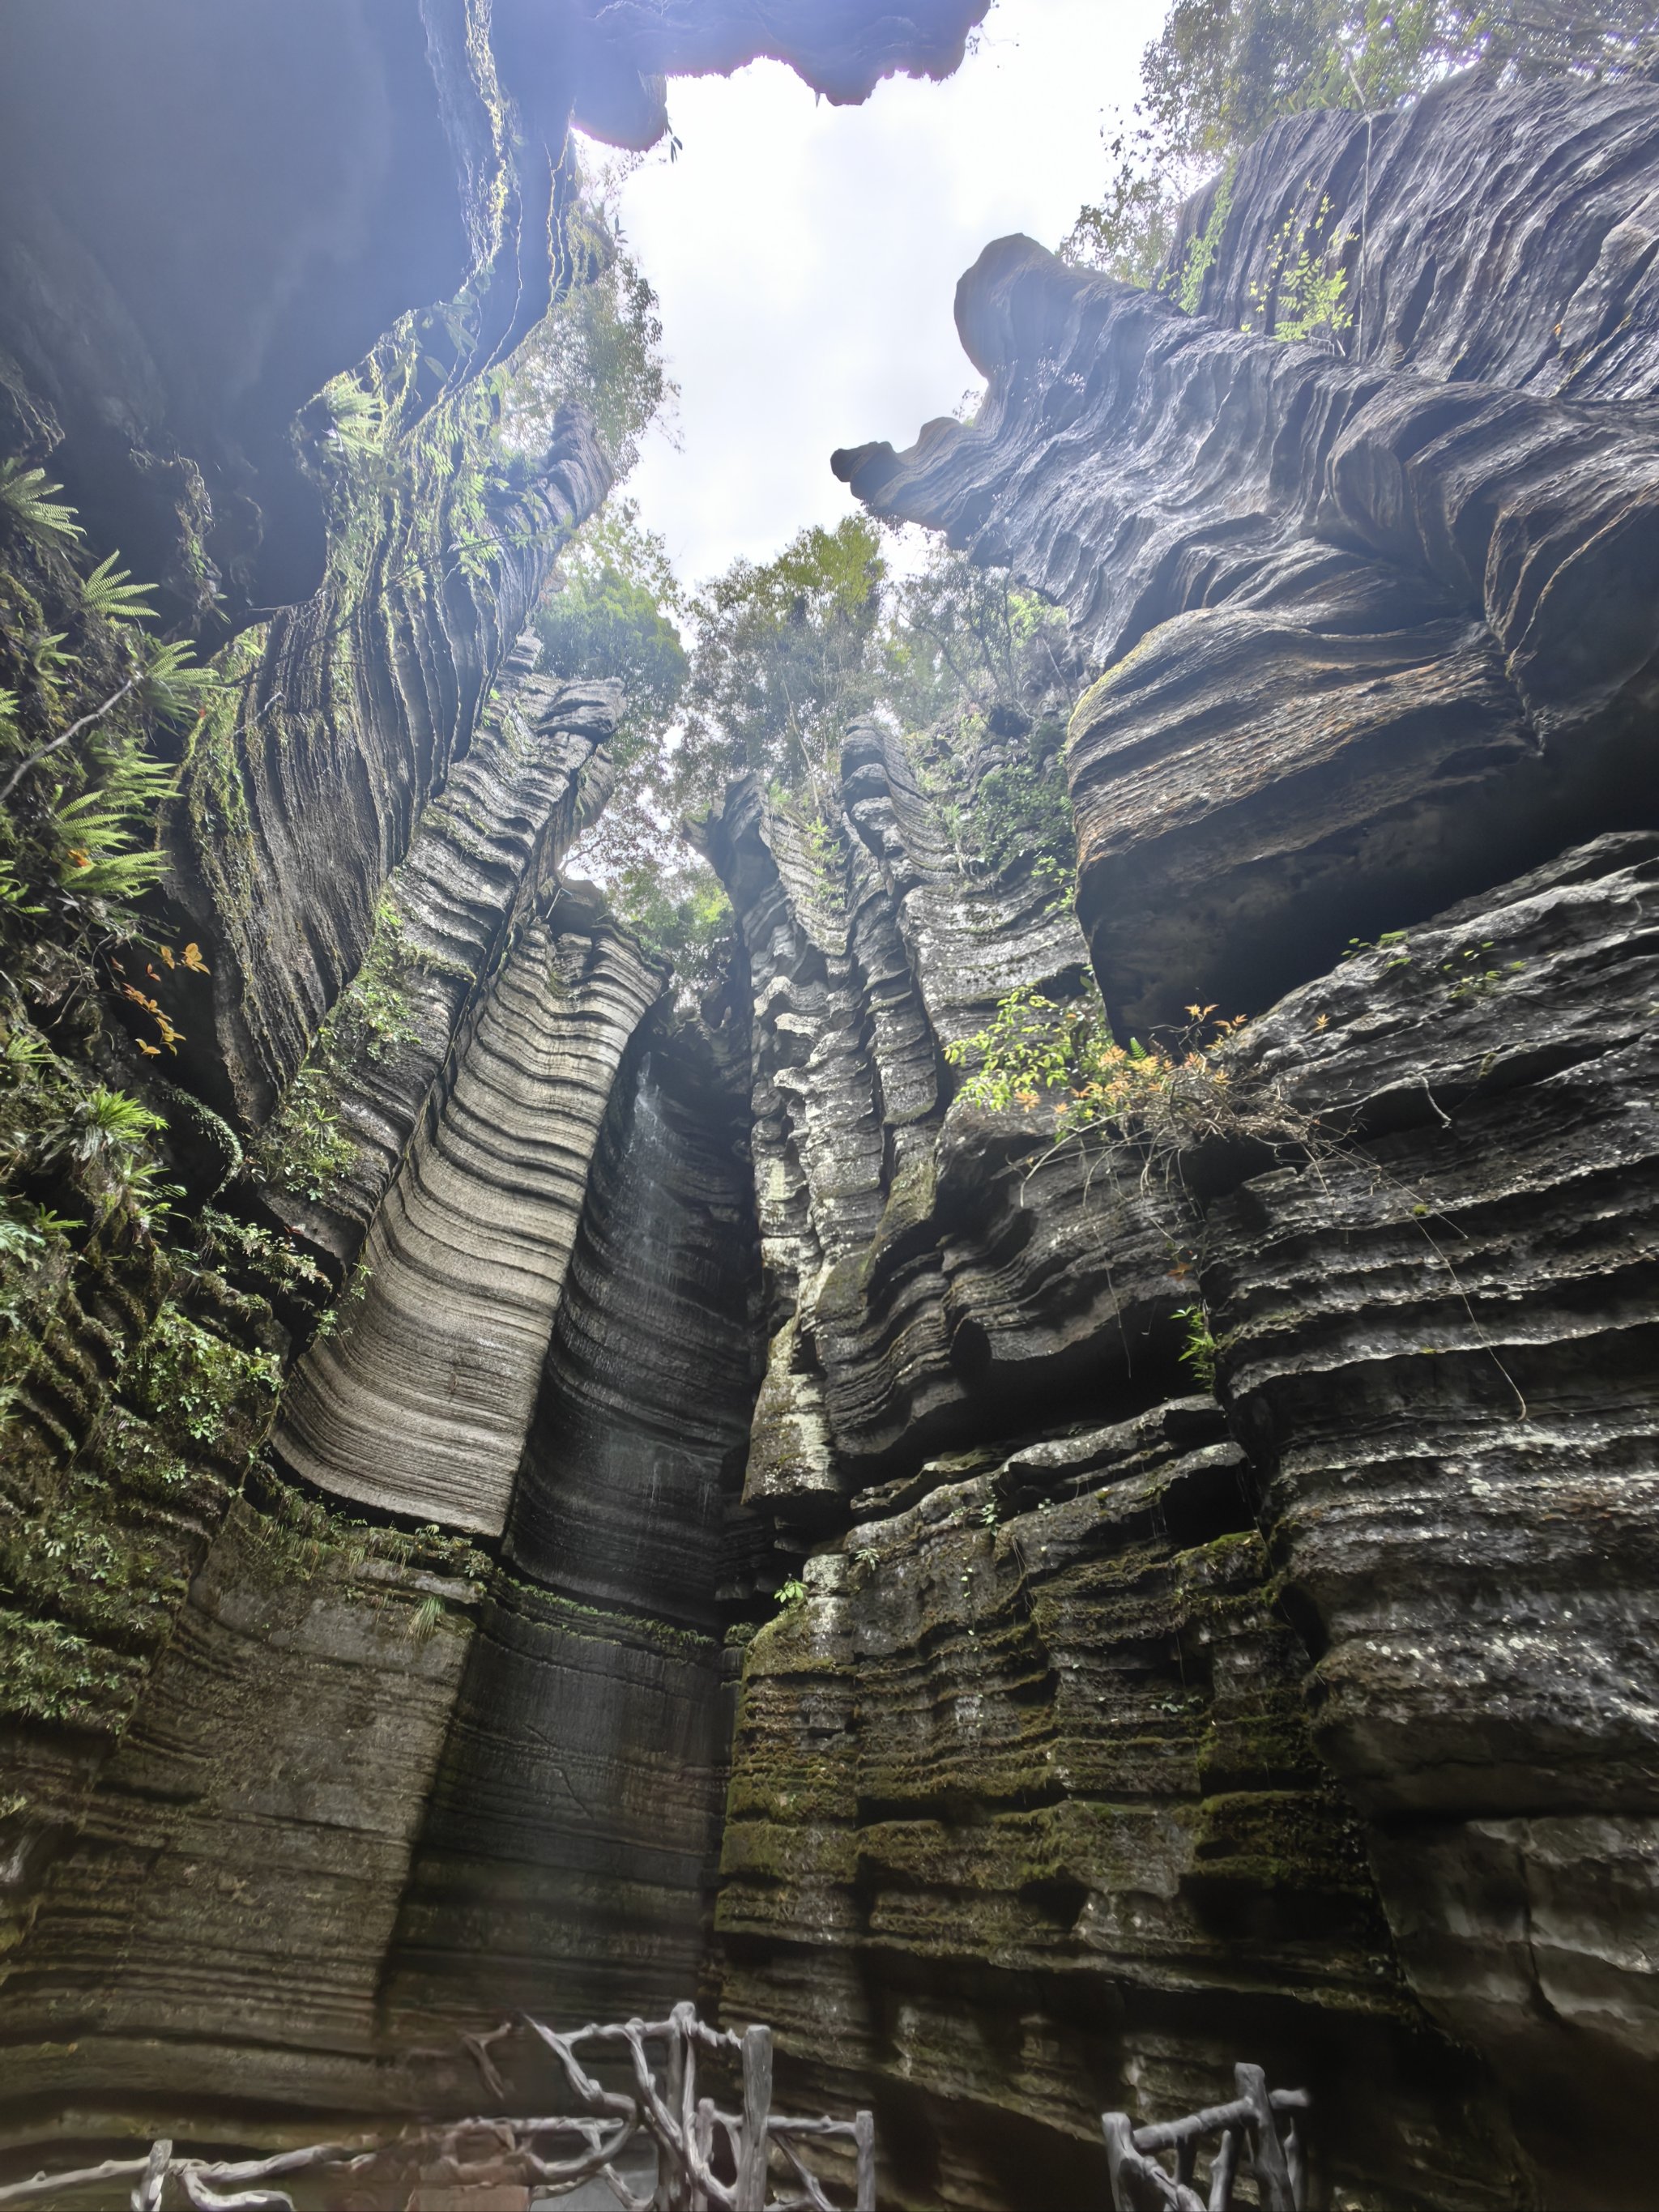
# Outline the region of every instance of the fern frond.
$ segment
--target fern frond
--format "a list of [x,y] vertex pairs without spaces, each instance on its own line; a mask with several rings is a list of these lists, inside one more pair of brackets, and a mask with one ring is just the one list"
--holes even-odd
[[0,510],[22,532],[41,544],[79,541],[85,534],[75,520],[76,509],[54,499],[63,487],[48,480],[42,468],[24,469],[15,459],[0,463]]
[[112,622],[137,623],[154,618],[155,610],[145,603],[155,586],[131,584],[130,572],[115,568],[118,554],[112,553],[93,570],[82,586],[82,605],[90,611]]
[[182,720],[197,712],[217,687],[219,679],[211,669],[196,665],[192,647],[187,641],[149,641],[142,685],[145,702],[156,714],[169,720]]

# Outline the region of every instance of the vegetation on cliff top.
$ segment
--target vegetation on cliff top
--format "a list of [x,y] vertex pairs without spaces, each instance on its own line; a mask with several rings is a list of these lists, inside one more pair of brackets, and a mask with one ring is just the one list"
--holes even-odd
[[1109,173],[1101,200],[1082,208],[1063,250],[1068,258],[1140,285],[1160,280],[1176,289],[1192,270],[1165,270],[1184,202],[1207,182],[1227,173],[1244,149],[1280,116],[1319,108],[1377,109],[1394,106],[1449,73],[1478,64],[1516,78],[1561,71],[1589,77],[1620,76],[1639,66],[1656,34],[1650,0],[1173,0],[1161,33],[1143,55],[1139,96],[1127,116],[1120,111],[1103,132]]

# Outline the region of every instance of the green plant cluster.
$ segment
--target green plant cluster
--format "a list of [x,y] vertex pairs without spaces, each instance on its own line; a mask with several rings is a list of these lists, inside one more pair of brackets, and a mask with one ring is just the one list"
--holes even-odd
[[1322,340],[1338,344],[1353,327],[1353,314],[1346,303],[1347,274],[1337,258],[1358,240],[1358,233],[1351,230],[1336,238],[1326,237],[1332,210],[1326,195],[1310,218],[1300,222],[1288,216],[1271,242],[1263,270],[1249,288],[1253,310],[1241,327],[1247,334],[1254,329],[1285,342]]
[[357,1157],[357,1146],[339,1117],[339,1102],[365,1062],[384,1063],[418,1035],[403,980],[416,960],[394,899],[384,894],[377,905],[369,945],[358,970],[321,1025],[306,1060],[284,1092],[276,1112],[250,1147],[256,1165],[274,1186],[321,1203],[332,1196]]
[[[49,1238],[73,1230],[107,1231],[118,1225],[148,1234],[161,1224],[178,1190],[161,1180],[164,1170],[155,1140],[166,1127],[165,1119],[125,1092],[98,1081],[58,1054],[14,1000],[8,1018],[0,1008],[0,1259],[36,1259]],[[67,1195],[79,1208],[75,1217],[55,1211]]]
[[[1182,1159],[1207,1143],[1245,1140],[1311,1157],[1324,1145],[1316,1120],[1291,1108],[1277,1085],[1259,1081],[1236,1085],[1231,1062],[1243,1019],[1217,1020],[1214,1006],[1190,1006],[1188,1025],[1170,1041],[1117,1041],[1092,981],[1080,995],[1062,1004],[1024,987],[1002,999],[988,1028],[947,1048],[948,1061],[968,1071],[957,1095],[960,1103],[995,1111],[1050,1109],[1056,1142],[1122,1145],[1136,1149],[1143,1158],[1142,1188],[1166,1187],[1179,1176]],[[1185,1203],[1177,1207],[1178,1225],[1185,1225]]]
[[[88,571],[82,564],[80,526],[41,468],[0,462],[0,941],[43,922],[90,956],[95,945],[147,933],[137,910],[164,866],[156,834],[161,810],[174,789],[177,770],[154,749],[156,732],[192,722],[215,690],[213,672],[197,665],[190,644],[155,635],[149,586],[135,585],[113,553]],[[67,628],[52,628],[47,605],[66,608]]]
[[182,1433],[193,1445],[222,1447],[238,1434],[260,1436],[274,1410],[282,1380],[281,1364],[273,1353],[228,1342],[169,1303],[143,1340],[123,1379],[124,1395],[143,1414]]
[[1069,794],[1056,759],[1052,756],[1043,769],[1018,762],[994,767],[978,781],[971,810],[972,826],[982,859],[999,877],[1019,865],[1028,865],[1035,879],[1048,888],[1056,905],[1069,900],[1075,884],[1076,830]]

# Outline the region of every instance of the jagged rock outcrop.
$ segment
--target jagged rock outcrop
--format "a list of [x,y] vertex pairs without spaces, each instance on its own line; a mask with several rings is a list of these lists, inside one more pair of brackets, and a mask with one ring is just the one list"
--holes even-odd
[[[975,425],[935,422],[905,457],[878,447],[838,455],[836,466],[878,512],[925,521],[1066,603],[1104,674],[1073,728],[1067,767],[1079,826],[1079,906],[1108,1002],[1131,1024],[1171,1015],[1183,999],[1258,1000],[1305,974],[1310,949],[1334,959],[1346,936],[1420,918],[1477,880],[1494,880],[1615,819],[1644,758],[1658,631],[1643,580],[1650,568],[1659,454],[1644,415],[1606,404],[1644,397],[1639,356],[1622,391],[1602,376],[1593,408],[1452,348],[1456,281],[1447,276],[1447,345],[1436,351],[1427,307],[1412,327],[1421,345],[1401,362],[1389,342],[1384,278],[1358,281],[1356,323],[1377,293],[1358,358],[1235,326],[1236,293],[1260,269],[1230,258],[1260,246],[1266,206],[1301,210],[1305,131],[1283,125],[1253,158],[1254,216],[1236,198],[1210,282],[1229,319],[1183,314],[1170,298],[1065,268],[1028,240],[999,241],[962,282],[957,322],[991,392]],[[1656,164],[1653,93],[1646,88],[1584,95],[1571,109],[1578,172],[1562,159],[1546,200],[1571,245],[1505,309],[1559,323],[1581,283],[1586,241],[1616,223],[1602,175],[1617,162],[1626,210]],[[1453,168],[1550,117],[1466,84],[1415,121],[1392,182],[1402,207],[1360,259],[1385,268],[1398,234],[1451,189],[1434,149],[1457,143]],[[1484,190],[1523,190],[1527,178],[1492,157]],[[1359,161],[1366,126],[1328,125],[1346,132],[1350,167]]]
[[[991,390],[975,424],[933,423],[908,454],[862,447],[836,464],[870,507],[931,526],[1063,603],[1101,672],[1073,714],[1066,766],[1079,827],[1079,915],[1120,1035],[1209,999],[1253,1018],[1224,1062],[1242,1095],[1272,1098],[1294,1143],[1210,1142],[1141,1230],[1098,1151],[1070,1203],[1099,1238],[1088,1266],[1142,1303],[1145,1352],[1030,1395],[957,1380],[974,1452],[941,1458],[917,1358],[880,1358],[896,1281],[957,1277],[945,1188],[961,1142],[1021,1143],[940,1092],[906,1165],[930,1197],[906,1206],[890,1164],[841,1232],[848,1262],[808,1241],[783,1286],[793,1419],[810,1380],[819,1529],[800,1601],[751,1646],[740,1714],[720,1919],[727,1996],[784,2023],[786,2051],[825,2094],[886,2098],[908,2192],[988,2204],[1094,2190],[1089,2118],[1103,2101],[1158,2117],[1217,2094],[1218,2033],[1322,2085],[1324,2183],[1347,2203],[1639,2204],[1648,2186],[1638,2085],[1650,2060],[1651,1673],[1638,1628],[1654,1587],[1642,1518],[1654,1463],[1651,1007],[1655,490],[1644,213],[1659,177],[1659,95],[1647,87],[1507,93],[1465,79],[1398,117],[1295,118],[1191,212],[1173,261],[1194,313],[1003,240],[963,280],[957,321]],[[1346,254],[1353,320],[1291,341],[1260,329],[1277,240],[1312,235],[1328,199],[1330,264]],[[787,1047],[808,1110],[887,995],[849,1006],[791,991]],[[757,1071],[766,1069],[770,946],[793,947],[762,867],[728,869],[756,970]],[[1217,1382],[1212,1430],[1181,1399],[1165,1316],[1198,1295]],[[892,866],[910,842],[868,778],[868,745],[850,749],[842,797]],[[830,1220],[850,1178],[798,1143],[787,1227]],[[1029,1298],[1033,1346],[1055,1308],[1004,1258],[999,1287]],[[1491,317],[1485,271],[1495,253],[1518,270]],[[982,1158],[963,1181],[982,1207],[996,1185]],[[972,1326],[944,1339],[972,1367]]]

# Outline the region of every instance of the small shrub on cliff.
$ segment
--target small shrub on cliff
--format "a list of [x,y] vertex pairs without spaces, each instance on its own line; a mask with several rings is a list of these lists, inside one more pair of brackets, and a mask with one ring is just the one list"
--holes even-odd
[[1002,1000],[988,1028],[946,1048],[951,1065],[970,1069],[957,1094],[960,1102],[995,1110],[1053,1111],[1055,1144],[1111,1142],[1136,1146],[1143,1153],[1143,1185],[1178,1176],[1182,1158],[1207,1143],[1247,1141],[1313,1156],[1328,1146],[1316,1121],[1291,1108],[1276,1085],[1235,1082],[1228,1060],[1243,1018],[1217,1022],[1215,1007],[1191,1006],[1191,1024],[1170,1042],[1116,1040],[1094,988],[1063,1005],[1024,988]]

